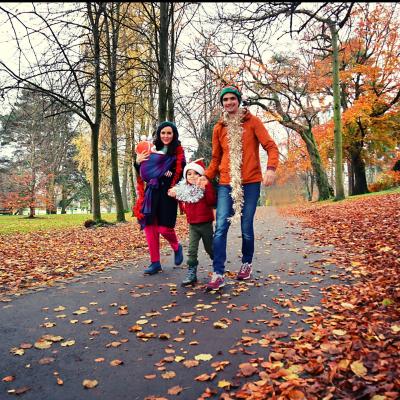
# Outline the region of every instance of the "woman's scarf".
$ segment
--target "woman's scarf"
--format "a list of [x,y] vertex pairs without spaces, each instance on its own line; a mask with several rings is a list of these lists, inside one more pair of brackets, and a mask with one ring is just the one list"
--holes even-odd
[[146,182],[146,188],[144,192],[144,196],[143,203],[142,207],[140,211],[144,216],[152,214],[152,198],[153,190],[159,188],[159,179],[169,170],[170,170],[173,164],[176,160],[176,156],[172,156],[165,154],[151,153],[148,160],[142,162],[140,166],[140,175],[143,181]]
[[[175,172],[171,183],[171,187],[175,185],[181,177],[185,161],[185,157],[183,147],[179,145],[176,150],[176,155],[171,156],[167,154],[151,153],[149,159],[140,163],[140,175],[137,176],[137,183],[136,187],[137,195],[136,203],[133,209],[134,214],[138,220],[142,228],[144,227],[144,217],[147,215],[151,215],[151,201],[153,189],[158,187],[159,179],[169,170],[171,170],[174,162],[176,160]],[[146,190],[145,187],[145,181],[146,183]]]

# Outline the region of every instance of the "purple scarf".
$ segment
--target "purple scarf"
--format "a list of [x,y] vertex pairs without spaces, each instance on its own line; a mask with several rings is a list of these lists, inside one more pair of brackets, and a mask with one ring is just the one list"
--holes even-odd
[[159,186],[159,178],[163,177],[166,172],[171,168],[176,159],[176,156],[172,156],[165,154],[151,153],[148,160],[144,161],[140,164],[140,175],[142,179],[146,182],[146,189],[145,189],[143,205],[141,211],[144,215],[148,215],[152,213],[151,204],[152,206],[152,197],[153,189],[157,189]]

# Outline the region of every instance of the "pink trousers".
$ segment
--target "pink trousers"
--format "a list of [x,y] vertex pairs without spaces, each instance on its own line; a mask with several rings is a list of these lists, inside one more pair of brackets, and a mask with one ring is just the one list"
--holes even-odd
[[171,247],[174,251],[178,251],[179,244],[177,236],[174,228],[169,228],[164,226],[160,226],[156,224],[145,226],[144,230],[149,249],[151,262],[155,262],[160,261],[160,234],[168,241]]

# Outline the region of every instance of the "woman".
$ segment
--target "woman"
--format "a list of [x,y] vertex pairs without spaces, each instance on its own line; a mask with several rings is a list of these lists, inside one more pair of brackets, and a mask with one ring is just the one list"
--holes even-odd
[[134,213],[145,233],[150,255],[151,263],[143,273],[152,275],[163,270],[160,262],[160,234],[167,240],[174,251],[174,259],[175,265],[180,265],[183,261],[183,250],[176,235],[175,228],[178,202],[167,194],[168,190],[180,180],[185,164],[184,150],[180,143],[177,127],[172,122],[166,121],[158,126],[154,142],[155,150],[151,152],[145,151],[137,155],[135,166],[137,173],[137,183],[138,198],[134,209]]

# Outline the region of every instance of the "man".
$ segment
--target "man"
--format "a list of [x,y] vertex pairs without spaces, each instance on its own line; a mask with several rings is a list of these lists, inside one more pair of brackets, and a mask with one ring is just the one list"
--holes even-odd
[[[256,208],[260,193],[261,182],[267,186],[273,185],[275,177],[275,171],[278,165],[279,152],[277,146],[268,133],[261,120],[246,109],[239,107],[242,96],[237,86],[227,86],[220,92],[220,101],[224,111],[223,115],[214,127],[212,141],[212,157],[211,162],[203,177],[198,178],[198,185],[205,187],[207,179],[211,180],[219,174],[218,196],[216,218],[216,227],[213,240],[213,248],[214,252],[213,267],[214,272],[207,286],[207,290],[217,290],[225,285],[224,276],[226,256],[227,236],[231,222],[241,221],[242,243],[242,264],[236,278],[240,280],[250,279],[252,271],[252,262],[254,251],[254,232],[253,225]],[[268,155],[268,161],[265,173],[263,178],[259,154],[259,147],[260,143]]]

